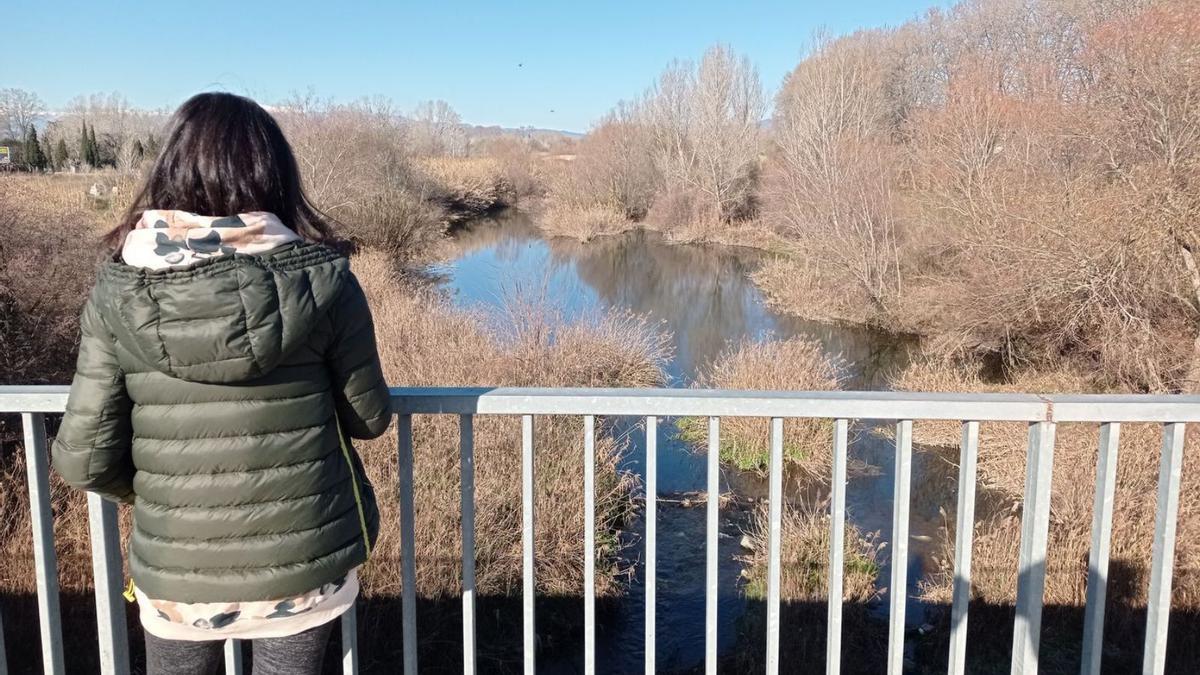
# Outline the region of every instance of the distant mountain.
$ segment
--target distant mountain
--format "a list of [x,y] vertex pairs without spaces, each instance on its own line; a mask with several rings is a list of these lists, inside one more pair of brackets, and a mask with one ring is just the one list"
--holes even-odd
[[530,127],[503,127],[495,125],[488,126],[464,124],[464,128],[469,136],[473,138],[486,138],[500,136],[521,136],[545,140],[561,137],[576,139],[581,138],[586,134],[571,131]]

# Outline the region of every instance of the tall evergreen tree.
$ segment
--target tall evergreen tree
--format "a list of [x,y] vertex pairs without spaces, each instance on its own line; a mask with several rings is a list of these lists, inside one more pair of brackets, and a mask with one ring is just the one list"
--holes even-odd
[[24,156],[25,162],[29,168],[36,170],[44,170],[46,166],[46,159],[42,151],[40,142],[37,135],[36,129],[33,124],[30,124],[27,130],[24,147]]
[[60,137],[55,145],[53,153],[53,160],[57,171],[63,169],[68,164],[69,158],[69,153],[67,145],[64,139]]
[[86,120],[82,124],[79,148],[79,154],[81,163],[87,165],[91,165],[93,158],[90,149],[89,139]]
[[101,164],[101,158],[98,143],[97,145],[94,122],[89,129],[89,145],[92,158],[92,165],[98,168]]
[[43,136],[41,142],[41,151],[46,167],[52,170],[57,170],[53,160],[53,151],[50,139],[48,136]]

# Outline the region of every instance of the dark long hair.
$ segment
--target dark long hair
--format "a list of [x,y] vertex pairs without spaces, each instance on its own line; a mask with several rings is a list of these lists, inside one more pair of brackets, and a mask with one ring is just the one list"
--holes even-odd
[[341,249],[341,244],[334,235],[330,219],[314,207],[304,192],[295,156],[280,127],[267,111],[251,99],[229,93],[215,92],[195,95],[183,103],[173,115],[167,137],[144,182],[118,225],[103,236],[102,241],[114,254],[119,251],[127,234],[136,227],[144,210],[150,209],[181,210],[208,216],[224,216],[255,211],[271,212],[306,241],[325,243]]

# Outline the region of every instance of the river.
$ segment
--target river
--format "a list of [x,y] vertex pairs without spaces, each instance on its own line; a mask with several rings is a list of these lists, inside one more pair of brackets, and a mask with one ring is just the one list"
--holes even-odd
[[[521,215],[510,215],[499,219],[478,221],[455,234],[449,259],[434,271],[457,305],[497,312],[514,288],[537,289],[568,318],[611,309],[635,312],[662,326],[671,335],[673,355],[666,367],[670,387],[687,387],[731,343],[747,338],[758,340],[804,336],[819,342],[825,352],[842,360],[846,388],[885,389],[887,373],[904,364],[913,342],[889,334],[858,328],[807,321],[773,311],[748,277],[763,254],[746,248],[670,244],[653,232],[639,231],[586,243],[544,237]],[[672,507],[669,502],[659,509],[658,662],[660,672],[689,671],[704,661],[704,509]],[[848,521],[888,542],[892,520],[893,447],[864,421],[850,448],[851,457],[877,469],[851,479],[847,493]],[[924,607],[911,599],[928,561],[942,522],[937,507],[945,501],[944,489],[934,490],[938,498],[922,498],[922,478],[940,474],[923,452],[914,456],[914,496],[911,528],[908,624],[921,625]],[[627,607],[598,631],[598,667],[605,672],[628,672],[640,669],[643,631],[640,572],[631,587]],[[705,458],[678,440],[671,419],[659,424],[659,496],[667,500],[705,487]],[[724,653],[733,648],[745,604],[739,586],[738,525],[726,518],[720,550],[719,649]],[[765,484],[757,478],[725,467],[722,487],[752,499],[765,496]],[[638,433],[631,433],[632,447],[623,460],[625,470],[641,473],[645,452]],[[878,581],[885,586],[890,573],[885,563]],[[879,604],[881,618],[886,619],[886,594]],[[640,538],[629,551],[640,558]],[[641,523],[633,523],[629,529],[640,534]]]

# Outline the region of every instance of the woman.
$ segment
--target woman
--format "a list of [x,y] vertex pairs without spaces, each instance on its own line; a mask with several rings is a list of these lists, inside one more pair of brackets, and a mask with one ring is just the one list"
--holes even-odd
[[366,439],[382,435],[390,421],[390,401],[377,354],[370,310],[345,256],[334,250],[330,225],[305,197],[292,151],[273,117],[251,100],[228,94],[208,93],[192,97],[176,111],[166,143],[124,220],[104,238],[115,259],[104,264],[82,314],[79,358],[63,423],[53,445],[53,466],[73,486],[134,505],[128,560],[146,638],[148,674],[215,673],[225,638],[251,640],[255,673],[319,673],[332,620],[352,608],[358,589],[355,569],[366,561],[379,529],[373,490],[347,437]]

